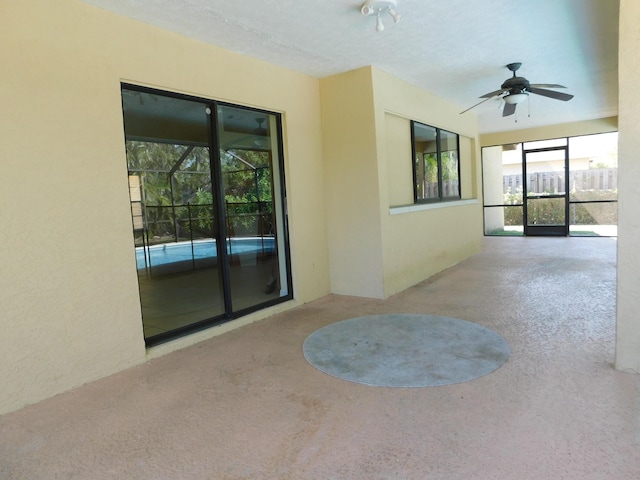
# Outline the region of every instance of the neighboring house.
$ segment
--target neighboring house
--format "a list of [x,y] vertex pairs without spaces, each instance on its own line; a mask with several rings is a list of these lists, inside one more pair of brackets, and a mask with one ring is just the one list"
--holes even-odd
[[[0,9],[1,76],[0,103],[2,178],[0,193],[2,264],[0,279],[0,415],[234,328],[333,293],[386,298],[480,251],[483,237],[480,147],[549,137],[544,129],[479,136],[475,115],[459,116],[459,107],[370,66],[319,80],[119,16],[75,0],[5,2]],[[130,189],[125,152],[121,87],[123,82],[281,114],[292,298],[223,324],[147,349],[143,330],[133,239]],[[640,371],[640,328],[637,321],[640,259],[636,254],[635,239],[640,233],[633,210],[640,200],[635,184],[640,172],[635,152],[640,150],[640,95],[634,85],[640,70],[636,54],[640,42],[632,19],[640,19],[640,5],[630,0],[621,1],[620,72],[620,152],[620,184],[618,338],[617,367]],[[411,164],[411,119],[459,134],[461,198],[451,203],[414,205]],[[602,119],[578,125],[553,127],[554,136],[616,130],[616,119]]]

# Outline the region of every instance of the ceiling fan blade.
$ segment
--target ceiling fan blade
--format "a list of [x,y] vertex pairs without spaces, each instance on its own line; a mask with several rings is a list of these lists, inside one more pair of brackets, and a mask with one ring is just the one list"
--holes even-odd
[[514,114],[516,109],[516,104],[512,104],[508,103],[505,102],[502,116],[504,117],[509,116]]
[[[461,112],[459,113],[461,114],[465,113],[470,110],[489,100],[494,97],[488,97],[472,106]],[[481,96],[480,98],[482,98]]]
[[564,86],[557,84],[530,84],[530,87],[539,88],[568,88]]
[[571,95],[559,92],[532,87],[528,90],[532,93],[539,95],[548,97],[554,99],[565,101],[567,101],[574,97]]
[[508,91],[508,89],[502,89],[501,87],[501,89],[491,92],[490,92],[479,97],[480,98],[490,98],[501,94]]

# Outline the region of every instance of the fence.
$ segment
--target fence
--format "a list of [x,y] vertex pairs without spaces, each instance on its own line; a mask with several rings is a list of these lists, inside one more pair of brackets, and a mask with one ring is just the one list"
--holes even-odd
[[[617,190],[618,186],[618,169],[591,169],[589,170],[577,170],[569,172],[569,191],[595,190]],[[563,193],[565,188],[564,177],[564,172],[539,172],[527,174],[527,189],[529,192],[544,193]],[[523,189],[523,174],[503,175],[503,193],[514,193]]]
[[[169,206],[145,205],[143,227],[134,229],[134,235],[138,267],[148,275],[175,273],[213,265],[217,260],[215,232],[219,230],[213,204],[186,204]],[[273,254],[275,238],[274,222],[271,202],[226,202],[227,239],[222,240],[232,261],[255,265],[256,260]]]
[[[147,205],[143,207],[144,216],[143,227],[135,230],[144,233],[144,237],[136,237],[136,246],[157,244],[213,238],[218,227],[213,204],[186,204],[169,206]],[[225,202],[226,211],[227,231],[229,236],[239,237],[258,236],[271,236],[274,232],[272,206],[270,202]]]
[[[458,197],[460,195],[459,186],[459,180],[451,180],[447,181],[442,181],[442,198]],[[438,192],[438,182],[423,182],[423,197],[421,198],[426,198],[430,199],[439,197]]]

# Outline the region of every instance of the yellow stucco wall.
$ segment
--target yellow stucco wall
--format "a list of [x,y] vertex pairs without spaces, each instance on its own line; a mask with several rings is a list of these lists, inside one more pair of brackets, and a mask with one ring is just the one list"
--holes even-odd
[[[120,94],[121,81],[283,112],[287,186],[295,298],[302,303],[330,293],[326,232],[319,85],[316,79],[232,53],[113,14],[75,0],[26,0],[18,2],[3,2],[0,13],[1,113],[0,117],[2,172],[0,199],[2,262],[0,281],[0,413],[7,412],[147,360],[143,337],[130,216]],[[163,352],[214,334],[214,329],[162,347]],[[254,315],[231,323],[237,325],[258,318]]]
[[638,246],[640,235],[640,219],[637,208],[640,204],[640,190],[637,185],[640,174],[640,163],[638,159],[640,150],[640,136],[637,131],[640,120],[640,94],[636,85],[640,70],[640,58],[637,53],[640,46],[640,31],[637,26],[640,15],[640,3],[635,0],[620,0],[619,82],[619,145],[618,152],[619,174],[618,231],[618,270],[616,352],[616,369],[640,373],[640,297],[638,293],[640,282],[640,256]]
[[[480,251],[483,233],[481,204],[477,199],[479,188],[479,152],[477,146],[477,121],[475,115],[459,116],[460,107],[394,77],[381,70],[373,70],[378,147],[378,165],[381,179],[387,179],[380,184],[379,213],[381,220],[383,263],[383,295],[387,298]],[[406,135],[410,135],[410,119],[460,134],[460,167],[462,202],[444,203],[419,209],[399,210],[396,201],[399,189],[409,189],[408,198],[413,198],[412,158],[402,146],[406,140],[387,132],[399,132],[402,119],[405,123]],[[388,143],[398,142],[395,147]]]
[[377,69],[368,67],[321,80],[325,156],[327,171],[327,204],[332,286],[334,293],[384,298],[411,286],[479,251],[482,238],[482,216],[479,202],[452,203],[442,207],[399,213],[391,208],[413,203],[413,191],[410,120],[415,120],[461,134],[461,178],[463,199],[475,199],[479,190],[476,116],[459,117],[459,107]]
[[543,127],[515,130],[507,132],[500,132],[480,135],[480,141],[481,147],[550,139],[611,132],[618,131],[618,117],[608,117],[606,118],[569,123],[563,124],[551,125]]
[[371,69],[367,67],[327,78],[321,80],[323,129],[326,183],[327,215],[330,255],[331,283],[333,293],[379,298],[383,296],[382,285],[383,275],[379,209],[379,173],[377,165],[377,149],[373,107],[373,90]]

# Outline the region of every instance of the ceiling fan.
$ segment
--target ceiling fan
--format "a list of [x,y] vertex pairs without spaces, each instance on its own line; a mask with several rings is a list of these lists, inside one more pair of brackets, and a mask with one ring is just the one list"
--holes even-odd
[[569,94],[548,90],[548,88],[567,88],[557,84],[530,84],[526,78],[516,76],[516,71],[521,67],[521,63],[517,62],[506,65],[506,68],[513,72],[513,76],[505,81],[503,83],[499,89],[481,96],[480,98],[485,99],[460,113],[462,114],[491,99],[499,97],[505,101],[502,116],[505,117],[514,114],[516,109],[516,105],[527,99],[530,93],[548,97],[553,99],[565,101],[570,100],[574,96]]
[[264,117],[257,117],[253,119],[256,123],[256,127],[252,127],[249,123],[249,119],[245,118],[242,124],[237,124],[232,127],[228,125],[223,131],[225,138],[224,149],[238,148],[241,149],[267,149],[270,144],[270,138],[268,129],[263,124],[267,119]]

